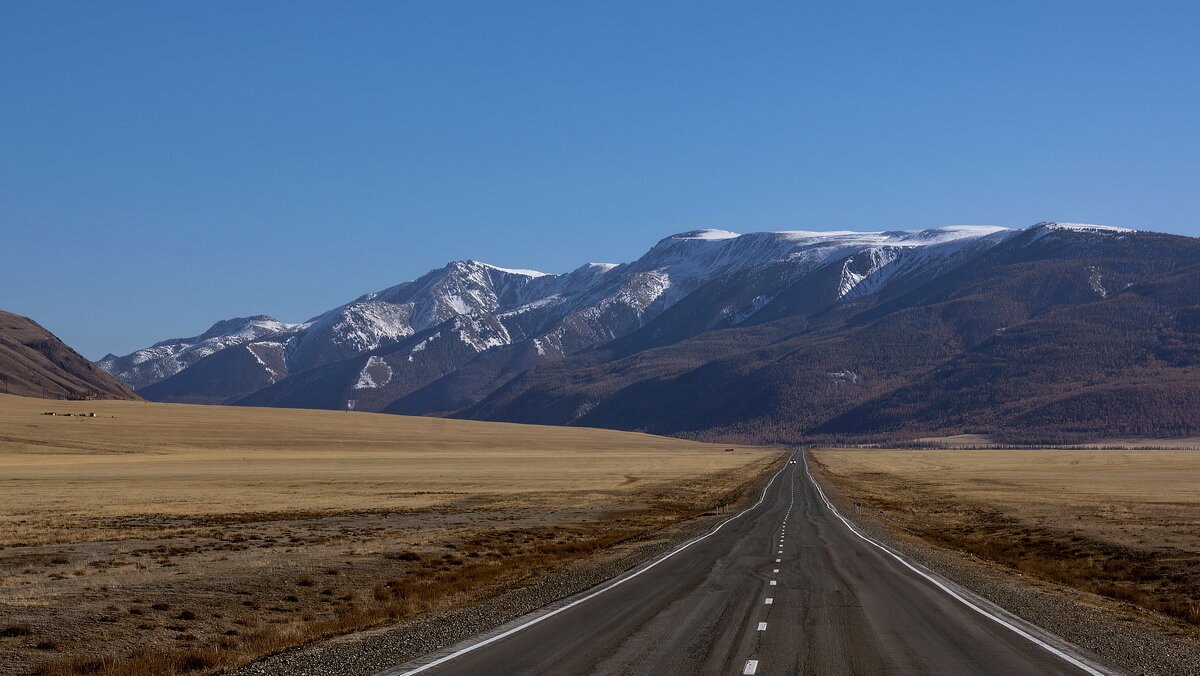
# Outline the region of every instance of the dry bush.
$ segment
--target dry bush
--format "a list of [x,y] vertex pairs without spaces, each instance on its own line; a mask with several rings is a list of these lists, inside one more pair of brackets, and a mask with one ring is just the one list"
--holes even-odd
[[[338,599],[344,603],[332,618],[267,625],[240,634],[233,629],[204,649],[188,648],[160,652],[138,651],[126,657],[110,656],[62,659],[37,665],[36,676],[171,676],[237,667],[259,657],[325,638],[395,622],[421,613],[466,605],[498,593],[516,584],[523,583],[604,549],[648,534],[646,527],[596,528],[570,533],[571,542],[558,540],[552,531],[519,531],[529,535],[521,549],[502,561],[485,559],[467,562],[452,554],[453,565],[446,564],[435,570],[383,580],[372,585],[370,599],[362,604],[353,590],[345,591]],[[251,628],[259,624],[252,616],[235,619],[234,624]],[[182,611],[179,616],[193,615],[190,611]]]
[[2,629],[0,629],[0,637],[16,637],[27,636],[33,633],[29,624],[25,623],[14,623],[6,626]]

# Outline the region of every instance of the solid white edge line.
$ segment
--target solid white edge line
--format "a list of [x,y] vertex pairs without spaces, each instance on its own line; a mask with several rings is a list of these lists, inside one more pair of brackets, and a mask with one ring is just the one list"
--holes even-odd
[[715,534],[727,524],[758,508],[763,502],[768,491],[775,481],[789,467],[787,462],[765,485],[758,501],[753,505],[720,523],[709,532],[687,542],[641,568],[633,572],[618,578],[602,588],[556,609],[534,618],[516,627],[468,646],[429,663],[402,673],[398,676],[409,676],[443,664],[456,658],[521,631],[604,593],[646,572],[695,544]]
[[932,576],[912,565],[901,556],[861,532],[840,513],[827,497],[812,475],[807,462],[807,454],[802,452],[805,473],[827,507],[846,525],[849,530],[861,539],[881,550],[909,569],[921,576],[945,592],[950,596],[976,612],[1010,630],[1022,637],[1093,676],[1106,676],[1103,672],[1099,671],[1061,650],[1032,635],[1021,628],[971,602]]

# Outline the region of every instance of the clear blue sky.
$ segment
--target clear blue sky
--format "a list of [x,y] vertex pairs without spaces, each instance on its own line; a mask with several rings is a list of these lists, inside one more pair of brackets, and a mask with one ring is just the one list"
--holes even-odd
[[218,319],[261,312],[294,322],[461,257],[558,273],[589,261],[629,261],[666,234],[705,226],[744,231],[779,229],[898,229],[963,223],[1025,226],[1040,220],[1082,221],[1200,235],[1200,2],[1079,1],[567,2],[35,2],[0,0],[0,308],[32,316],[91,358],[201,331]]

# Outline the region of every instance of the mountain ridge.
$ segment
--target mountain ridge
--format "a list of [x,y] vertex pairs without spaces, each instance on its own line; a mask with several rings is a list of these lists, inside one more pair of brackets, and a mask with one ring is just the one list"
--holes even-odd
[[[222,341],[229,343],[138,389],[153,400],[350,409],[613,427],[689,435],[778,441],[808,434],[899,434],[908,428],[873,414],[863,426],[830,422],[970,351],[998,330],[1034,320],[1052,309],[1115,299],[1134,285],[1196,259],[1196,239],[1098,225],[1045,222],[1023,229],[970,225],[880,232],[760,232],[744,234],[698,229],[662,238],[637,260],[619,264],[586,264],[563,275],[502,268],[473,260],[453,261],[414,280],[369,293],[300,324],[279,324],[278,331],[257,335],[243,323],[276,321],[264,316],[229,321],[237,336],[211,336],[168,354],[155,354],[167,341],[123,357],[101,360],[123,378],[171,371],[184,353],[197,354]],[[691,396],[665,384],[663,377],[719,389],[740,382],[740,403],[717,412],[668,414],[650,395]],[[814,363],[831,360],[827,371],[797,370],[785,360],[781,370],[812,382],[799,387],[763,373],[752,379],[746,371],[785,344]],[[833,363],[829,344],[856,354],[878,352],[891,341],[908,344],[904,355],[871,357],[866,371]],[[774,402],[790,393],[808,406],[804,413]],[[924,414],[914,423],[933,429],[942,423]],[[806,422],[779,427],[779,415]],[[120,372],[123,363],[142,370]],[[158,367],[155,359],[176,361]]]

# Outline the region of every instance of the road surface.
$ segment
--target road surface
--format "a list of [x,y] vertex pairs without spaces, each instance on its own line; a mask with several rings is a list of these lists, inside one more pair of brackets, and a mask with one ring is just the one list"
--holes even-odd
[[463,643],[385,671],[379,675],[479,676],[484,674],[627,675],[926,674],[1071,675],[1116,673],[1061,640],[1019,621],[938,578],[933,578],[855,531],[831,506],[808,474],[804,458],[798,453],[763,491],[761,502],[706,536],[615,581]]

